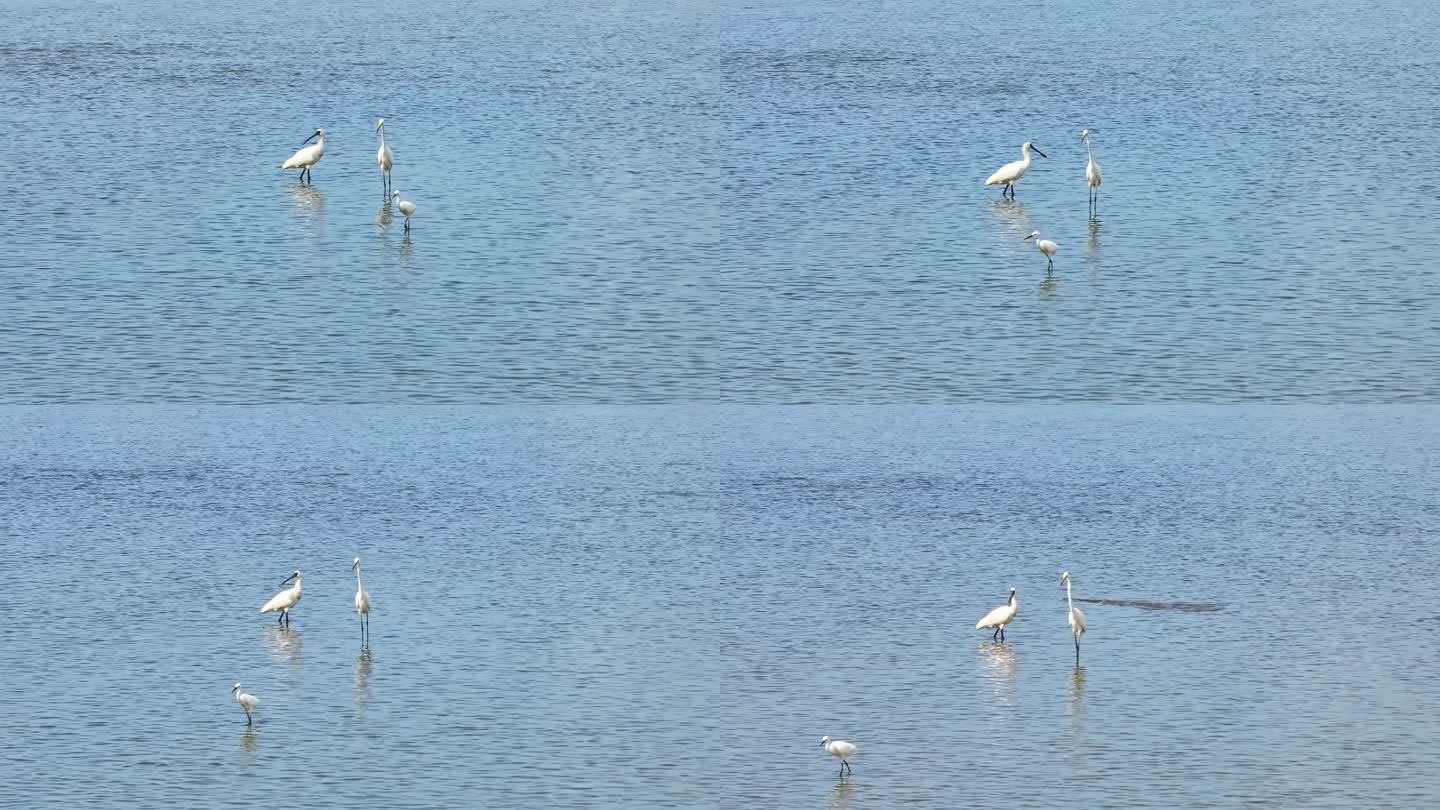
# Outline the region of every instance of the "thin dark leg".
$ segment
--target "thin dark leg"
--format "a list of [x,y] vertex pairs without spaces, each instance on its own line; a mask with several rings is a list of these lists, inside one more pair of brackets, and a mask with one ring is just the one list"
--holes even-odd
[[999,628],[1000,636],[1000,641],[1005,641],[1004,627],[1003,625]]
[[1077,634],[1074,638],[1076,653],[1076,666],[1079,667],[1080,655],[1080,647]]
[[253,719],[250,712],[247,710],[247,727],[253,726]]
[[992,641],[997,641],[999,637],[1000,632],[1000,628],[997,626],[995,630],[992,634]]

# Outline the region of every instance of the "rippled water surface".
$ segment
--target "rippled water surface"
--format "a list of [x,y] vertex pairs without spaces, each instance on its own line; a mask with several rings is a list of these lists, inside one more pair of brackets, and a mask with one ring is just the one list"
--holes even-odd
[[[0,408],[0,512],[5,532],[0,621],[0,792],[16,806],[751,807],[783,808],[1233,806],[1424,807],[1440,802],[1440,610],[1433,599],[1440,414],[1431,406],[1023,406],[1004,407],[372,407]],[[1086,603],[1091,626],[1076,670],[1058,576],[1065,567],[1083,598],[1218,604],[1205,612]],[[305,595],[287,632],[256,611],[295,567],[304,570]],[[371,651],[361,652],[348,564],[362,555],[375,605]],[[972,627],[1014,585],[1022,606],[1003,646]],[[846,783],[817,744],[823,733],[857,741],[863,748]],[[262,700],[253,732],[228,692],[235,679]]]
[[[930,402],[974,399],[1391,401],[1440,395],[1440,290],[1429,232],[1440,215],[1436,6],[1399,0],[1141,5],[1102,0],[1046,4],[759,0],[743,3],[415,2],[88,2],[3,0],[0,93],[11,216],[0,274],[0,401],[639,401]],[[388,117],[397,188],[420,206],[411,235],[382,203],[373,125]],[[1046,151],[1009,205],[980,183],[1028,139]],[[317,125],[331,133],[312,188],[276,168]],[[1094,127],[1105,178],[1098,221],[1087,223],[1080,128]],[[1023,235],[1033,228],[1061,244],[1054,279]]]

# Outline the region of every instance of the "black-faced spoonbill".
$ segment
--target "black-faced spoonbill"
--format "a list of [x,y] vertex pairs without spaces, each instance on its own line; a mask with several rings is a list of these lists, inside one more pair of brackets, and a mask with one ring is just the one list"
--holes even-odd
[[397,208],[405,218],[404,230],[408,232],[411,227],[411,217],[416,213],[416,205],[410,201],[400,199],[400,193],[396,191],[392,193],[392,198],[397,200]]
[[1094,160],[1092,146],[1090,138],[1092,130],[1086,129],[1081,132],[1080,138],[1086,145],[1088,159],[1085,172],[1089,193],[1090,208],[1092,215],[1098,203],[1098,190],[1102,182],[1102,175],[1099,164]]
[[1027,142],[1022,145],[1022,160],[1009,163],[1003,166],[987,179],[985,186],[1003,185],[1002,198],[1008,190],[1010,198],[1014,199],[1014,184],[1027,172],[1031,165],[1031,158],[1030,154],[1032,150],[1041,156],[1048,158],[1042,151]]
[[[297,168],[301,170],[300,182],[305,182],[308,175],[313,183],[313,173],[310,168],[320,161],[324,153],[325,137],[323,129],[319,129],[302,143],[302,148],[281,165],[282,170]],[[317,142],[313,145],[304,147],[304,144],[318,138]]]
[[357,590],[354,601],[356,612],[360,615],[362,634],[362,647],[368,640],[368,619],[371,607],[371,601],[369,593],[364,589],[361,571],[361,560],[357,556],[352,563],[352,568],[357,578]]
[[377,162],[382,173],[382,182],[387,200],[389,196],[391,181],[390,176],[393,165],[393,153],[386,143],[384,130],[385,122],[384,118],[380,118],[376,130],[379,134],[380,144],[377,156]]
[[828,735],[821,738],[821,747],[828,753],[841,761],[840,775],[842,779],[848,769],[853,774],[853,770],[846,760],[857,753],[859,747],[847,741],[832,740]]
[[1041,239],[1039,231],[1033,231],[1022,239],[1026,240],[1031,239],[1036,239],[1036,246],[1041,253],[1047,258],[1047,274],[1053,271],[1053,257],[1059,248],[1058,244],[1049,240]]
[[1076,654],[1076,666],[1079,667],[1080,655],[1080,639],[1085,634],[1087,627],[1086,617],[1079,609],[1074,606],[1071,593],[1071,579],[1069,574],[1066,570],[1061,577],[1061,583],[1065,585],[1067,591],[1068,623],[1074,639]]
[[977,623],[976,629],[982,629],[995,628],[995,632],[992,636],[992,640],[997,639],[1004,642],[1004,628],[1013,621],[1018,611],[1018,605],[1016,597],[1016,589],[1012,586],[1009,593],[1009,598],[1006,604],[995,608]]
[[295,607],[302,598],[302,573],[298,570],[280,583],[282,586],[294,579],[293,586],[278,593],[267,602],[260,610],[261,614],[278,611],[280,615],[277,624],[282,623],[288,626],[289,622],[289,611]]
[[236,700],[245,712],[247,716],[247,727],[253,724],[252,712],[258,705],[259,699],[252,695],[240,691],[241,687],[241,683],[237,681],[232,689],[232,694],[236,694]]

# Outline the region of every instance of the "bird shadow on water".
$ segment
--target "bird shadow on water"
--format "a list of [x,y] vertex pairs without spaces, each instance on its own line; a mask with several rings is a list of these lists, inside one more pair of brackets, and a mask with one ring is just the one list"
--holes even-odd
[[264,641],[271,654],[277,658],[285,660],[292,665],[299,666],[303,665],[303,635],[287,627],[277,627],[273,626],[265,629]]

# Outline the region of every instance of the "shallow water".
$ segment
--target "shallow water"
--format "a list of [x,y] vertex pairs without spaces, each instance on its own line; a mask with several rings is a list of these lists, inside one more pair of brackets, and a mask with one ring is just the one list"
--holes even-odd
[[[1,581],[0,792],[19,806],[342,806],[651,807],[1270,806],[1427,806],[1440,799],[1440,751],[1433,745],[1440,687],[1440,612],[1434,605],[1435,479],[1440,419],[1435,407],[1184,406],[862,407],[80,407],[0,409],[0,513],[7,531]],[[1058,575],[1071,571],[1077,596],[1223,604],[1217,613],[1084,605],[1091,624],[1076,671]],[[256,611],[294,567],[305,570],[305,595],[286,633]],[[362,555],[375,607],[371,653],[360,651],[349,561]],[[1021,611],[1002,646],[972,626],[1016,585]],[[861,744],[853,775],[843,786],[817,741],[825,733]],[[228,692],[235,679],[263,701],[252,733]]]
[[[750,0],[742,4],[489,2],[197,3],[9,0],[0,42],[0,103],[13,216],[0,277],[0,401],[925,402],[999,399],[1396,401],[1440,396],[1440,279],[1423,224],[1440,219],[1440,146],[1434,114],[1440,32],[1434,5],[1350,0],[1248,4],[1212,0],[1147,8],[1104,0],[1019,8],[1007,3]],[[381,201],[373,125],[388,118],[398,189],[421,206],[409,238]],[[1029,139],[1047,152],[1008,205],[980,183]],[[276,169],[317,125],[331,134],[312,189]],[[1094,127],[1105,180],[1098,223],[1087,224],[1080,128]],[[1033,227],[1062,245],[1053,284],[1024,235]]]

